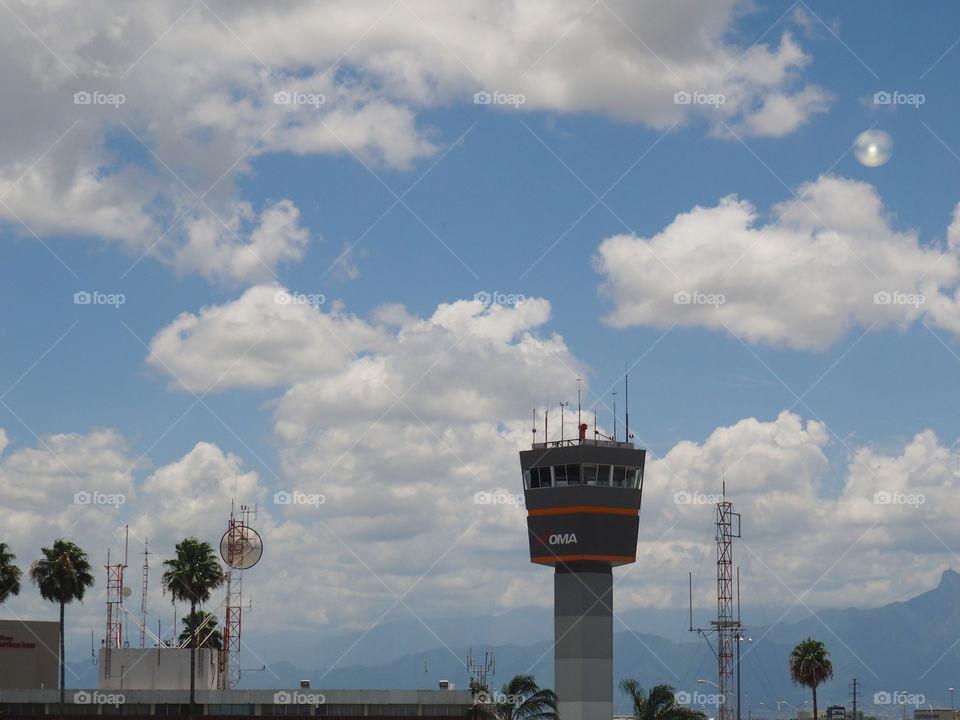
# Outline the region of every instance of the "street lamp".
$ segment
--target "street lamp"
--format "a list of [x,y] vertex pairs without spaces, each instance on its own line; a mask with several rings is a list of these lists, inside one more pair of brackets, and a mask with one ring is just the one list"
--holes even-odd
[[951,720],[956,720],[955,712],[954,707],[954,689],[955,688],[951,687],[947,689],[950,693],[951,716]]
[[696,683],[702,684],[706,684],[711,685],[732,698],[736,697],[733,692],[729,690],[723,690],[720,685],[712,681],[703,679],[698,679]]
[[907,700],[906,696],[908,695],[907,691],[901,691],[899,693],[902,697],[903,703],[902,701],[903,709],[903,720],[906,720],[906,700]]
[[723,690],[720,685],[712,681],[703,679],[698,679],[696,683],[704,684],[708,684],[720,690],[730,696],[734,698],[734,693],[729,690]]
[[805,700],[798,706],[793,705],[785,700],[777,700],[778,711],[781,704],[786,705],[792,708],[796,711],[798,720],[799,720],[799,716],[800,708],[811,701]]

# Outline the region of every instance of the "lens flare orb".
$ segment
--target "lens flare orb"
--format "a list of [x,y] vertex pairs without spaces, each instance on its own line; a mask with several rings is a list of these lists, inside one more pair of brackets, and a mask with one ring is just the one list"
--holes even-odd
[[873,129],[862,132],[856,139],[854,145],[854,151],[858,161],[866,167],[878,167],[886,163],[892,155],[893,141],[890,135],[883,131]]

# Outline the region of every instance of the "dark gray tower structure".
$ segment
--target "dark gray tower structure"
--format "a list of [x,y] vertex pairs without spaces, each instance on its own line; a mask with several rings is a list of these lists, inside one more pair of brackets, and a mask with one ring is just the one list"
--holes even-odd
[[632,443],[585,438],[586,424],[581,424],[578,439],[533,444],[530,450],[519,452],[523,475],[531,562],[554,567],[555,606],[554,687],[560,702],[559,713],[562,720],[610,720],[613,716],[613,620],[612,567],[635,562],[638,533],[645,450],[635,449]]

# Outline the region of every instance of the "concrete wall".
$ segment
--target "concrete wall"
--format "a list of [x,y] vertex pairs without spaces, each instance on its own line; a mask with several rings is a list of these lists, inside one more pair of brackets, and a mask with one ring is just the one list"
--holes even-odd
[[562,720],[610,720],[613,716],[612,571],[610,567],[581,567],[575,571],[565,567],[557,567],[555,574],[554,620],[555,624],[554,666],[555,673],[554,688],[558,696],[559,714]]
[[58,688],[59,668],[59,622],[38,621],[0,620],[0,688],[22,688],[27,689]]
[[[99,688],[103,690],[190,690],[190,650],[174,648],[123,648],[111,650],[110,675],[106,676],[105,650],[101,648],[99,656]],[[216,690],[218,685],[218,651],[211,649],[197,649],[196,654],[196,675],[195,686],[197,690]]]

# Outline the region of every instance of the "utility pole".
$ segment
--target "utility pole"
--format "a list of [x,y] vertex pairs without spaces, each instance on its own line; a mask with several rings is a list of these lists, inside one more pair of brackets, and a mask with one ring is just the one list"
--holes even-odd
[[857,679],[853,678],[851,685],[852,706],[853,712],[853,720],[858,720],[857,712],[858,700],[858,692]]

